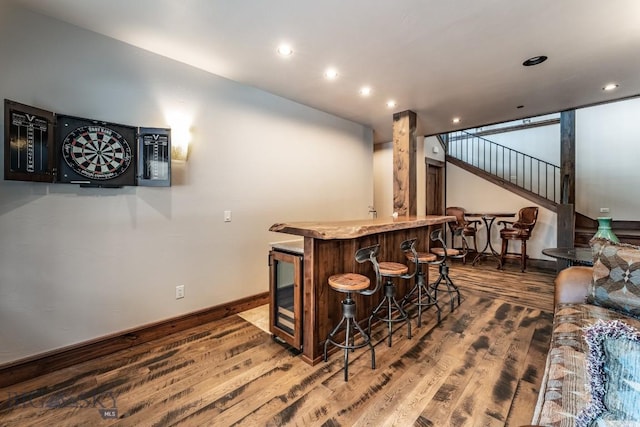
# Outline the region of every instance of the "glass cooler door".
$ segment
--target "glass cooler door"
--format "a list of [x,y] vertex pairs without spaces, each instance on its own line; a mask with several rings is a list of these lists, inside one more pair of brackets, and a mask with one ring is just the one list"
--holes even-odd
[[271,250],[269,255],[270,275],[270,330],[272,334],[298,350],[302,349],[302,255],[275,250]]

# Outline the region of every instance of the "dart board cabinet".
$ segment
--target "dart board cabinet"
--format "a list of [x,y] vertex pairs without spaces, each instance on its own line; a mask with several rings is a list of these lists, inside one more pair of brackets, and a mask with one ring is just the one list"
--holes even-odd
[[171,186],[171,129],[161,128],[137,127],[60,114],[58,114],[5,99],[5,180],[15,180],[68,183],[91,187],[154,186]]

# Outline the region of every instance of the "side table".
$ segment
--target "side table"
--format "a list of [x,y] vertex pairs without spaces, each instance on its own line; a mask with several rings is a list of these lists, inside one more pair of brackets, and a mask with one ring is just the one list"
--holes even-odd
[[558,248],[547,248],[542,250],[542,253],[547,256],[554,258],[568,261],[570,265],[574,265],[593,266],[593,256],[591,248],[581,247],[560,247]]

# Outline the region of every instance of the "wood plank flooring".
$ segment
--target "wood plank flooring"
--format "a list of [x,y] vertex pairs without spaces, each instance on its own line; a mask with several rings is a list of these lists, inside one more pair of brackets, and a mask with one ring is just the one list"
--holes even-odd
[[310,367],[259,328],[235,315],[15,385],[0,390],[0,426],[236,426],[515,426],[528,423],[531,419],[548,349],[552,317],[554,272],[530,269],[523,275],[514,264],[503,272],[488,263],[474,267],[457,263],[451,267],[451,276],[461,290],[463,303],[451,313],[446,303],[442,324],[437,325],[432,311],[425,313],[421,329],[413,323],[413,338],[407,339],[404,325],[394,336],[392,348],[387,347],[382,324],[375,329],[377,369],[370,369],[370,353],[365,349],[356,350],[350,358],[349,381],[343,382],[342,354],[332,354],[327,362]]

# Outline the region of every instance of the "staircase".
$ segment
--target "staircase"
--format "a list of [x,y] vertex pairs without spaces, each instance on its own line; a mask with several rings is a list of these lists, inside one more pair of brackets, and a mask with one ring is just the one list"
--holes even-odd
[[[459,131],[438,136],[446,151],[446,161],[472,173],[556,213],[560,202],[560,167],[512,149],[466,131]],[[575,247],[589,247],[589,241],[597,231],[598,225],[597,220],[575,212]],[[640,221],[612,221],[612,230],[623,243],[640,245]]]
[[445,143],[447,161],[457,166],[481,177],[499,186],[509,190],[537,204],[555,212],[560,201],[560,168],[548,162],[526,154],[465,131],[458,131],[441,136],[441,140]]

